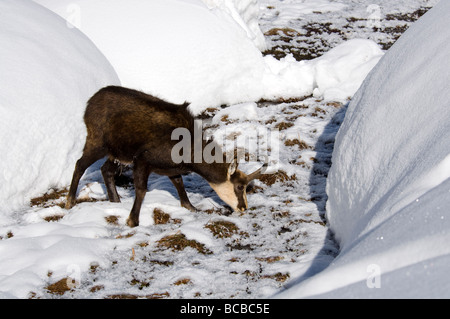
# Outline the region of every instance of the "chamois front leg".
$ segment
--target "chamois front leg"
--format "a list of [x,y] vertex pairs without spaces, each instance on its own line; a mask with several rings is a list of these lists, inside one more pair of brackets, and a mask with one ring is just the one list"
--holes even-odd
[[182,207],[184,207],[193,212],[197,211],[197,210],[191,203],[187,195],[184,187],[183,180],[181,175],[175,175],[177,176],[173,176],[169,177],[172,182],[176,188],[177,191],[180,198],[180,202]]
[[71,184],[65,205],[65,209],[69,209],[73,207],[76,203],[76,195],[79,182],[85,171],[88,167],[98,160],[102,158],[105,154],[103,149],[99,148],[95,148],[91,147],[90,143],[86,143],[83,153],[82,157],[77,161],[73,175]]
[[151,169],[147,162],[141,159],[136,159],[134,163],[134,167],[133,171],[135,190],[135,200],[131,211],[129,216],[127,220],[127,225],[131,227],[135,227],[139,225],[139,217],[142,203],[144,199],[145,195],[147,191],[147,186],[148,178],[151,172]]
[[117,191],[114,178],[120,167],[120,164],[115,163],[115,162],[108,158],[101,168],[102,175],[104,180],[110,202],[120,202],[120,198]]

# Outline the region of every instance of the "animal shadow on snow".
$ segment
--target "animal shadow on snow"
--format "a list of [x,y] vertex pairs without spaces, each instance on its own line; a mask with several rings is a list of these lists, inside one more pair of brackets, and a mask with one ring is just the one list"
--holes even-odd
[[[214,205],[214,211],[220,211],[221,214],[226,215],[232,214],[232,210],[220,198],[209,185],[207,181],[200,176],[194,173],[190,173],[182,176],[185,188],[188,195],[194,206],[198,205],[198,200],[203,198],[210,201],[212,207]],[[96,162],[86,169],[85,173],[79,184],[77,194],[79,194],[80,190],[88,184],[94,182],[98,182],[102,189],[105,199],[109,201],[107,194],[107,190],[100,170],[106,159],[106,157]],[[179,196],[173,184],[168,177],[152,173],[149,177],[147,184],[147,193],[145,198],[152,197],[151,190],[160,190],[168,192],[172,196],[179,201]],[[115,181],[118,188],[122,187],[127,189],[129,193],[127,196],[134,198],[135,194],[133,179],[132,166],[123,166],[121,171],[116,174]],[[199,211],[202,209],[197,207]]]

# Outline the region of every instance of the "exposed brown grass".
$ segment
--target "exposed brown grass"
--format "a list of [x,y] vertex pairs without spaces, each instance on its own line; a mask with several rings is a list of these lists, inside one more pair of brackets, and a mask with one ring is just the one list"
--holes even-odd
[[56,215],[52,215],[44,217],[43,219],[48,222],[53,222],[58,221],[65,216],[61,214],[54,214]]
[[294,124],[290,122],[281,122],[277,124],[276,123],[275,128],[276,128],[281,131],[282,130],[288,129],[289,128],[293,126],[294,126]]
[[285,28],[273,28],[266,32],[265,33],[264,35],[269,36],[282,35],[291,37],[296,36],[300,36],[301,34],[297,31],[294,29],[287,27],[283,27]]
[[284,182],[297,180],[297,178],[295,174],[291,176],[287,175],[286,171],[280,170],[273,174],[265,174],[260,177],[259,178],[260,181],[269,186],[273,185],[277,182]]
[[46,289],[48,293],[55,295],[60,295],[58,296],[64,295],[67,291],[71,291],[74,287],[78,285],[79,283],[70,278],[67,277],[47,286]]
[[220,238],[227,238],[231,237],[239,232],[239,228],[233,223],[228,221],[220,220],[219,221],[215,221],[211,222],[204,226],[206,228],[210,230],[215,237]]
[[271,275],[264,275],[260,278],[269,279],[273,279],[277,281],[278,282],[285,282],[288,278],[289,280],[290,276],[289,273],[283,273],[279,272]]
[[298,146],[300,150],[311,149],[311,146],[310,146],[305,142],[299,139],[287,139],[284,144],[287,146],[293,146],[297,145]]
[[174,285],[178,286],[183,285],[191,284],[192,283],[191,279],[187,278],[183,278],[181,279],[180,279],[175,282],[174,281]]
[[38,197],[32,198],[30,201],[31,206],[36,206],[43,207],[45,208],[54,206],[59,205],[61,206],[61,203],[52,203],[57,200],[58,200],[62,197],[63,197],[67,196],[68,192],[67,188],[57,190],[59,189],[52,188],[46,193]]
[[155,208],[153,212],[153,217],[154,223],[155,225],[172,223],[176,224],[180,224],[182,221],[179,219],[172,219],[170,215],[159,208]]
[[153,218],[155,225],[161,224],[165,224],[169,223],[170,219],[170,215],[166,213],[162,210],[158,208],[155,208],[153,212]]
[[106,222],[109,224],[115,225],[119,225],[118,222],[119,217],[114,215],[110,215],[110,216],[105,217]]
[[161,248],[168,248],[175,252],[176,251],[181,251],[188,247],[196,249],[199,253],[207,255],[212,253],[209,249],[205,248],[204,244],[198,242],[194,240],[187,239],[185,235],[180,232],[172,235],[166,236],[162,238],[157,242],[157,246]]

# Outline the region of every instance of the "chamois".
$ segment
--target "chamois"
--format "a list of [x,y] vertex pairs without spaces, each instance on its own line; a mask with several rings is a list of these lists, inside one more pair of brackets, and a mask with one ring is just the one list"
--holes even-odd
[[[179,163],[174,162],[171,151],[176,143],[171,137],[174,130],[178,128],[185,128],[194,136],[194,118],[189,112],[187,103],[180,105],[173,104],[139,91],[117,86],[109,86],[101,89],[90,98],[85,111],[84,120],[87,130],[87,136],[82,156],[76,164],[65,207],[70,210],[76,203],[76,194],[80,178],[88,167],[98,160],[108,156],[101,169],[110,202],[120,202],[120,198],[117,192],[114,177],[121,164],[133,164],[133,173],[135,189],[135,200],[127,222],[130,227],[138,226],[141,206],[147,190],[148,177],[152,172],[168,176],[174,185],[179,195],[181,206],[193,211],[196,210],[189,200],[184,187],[181,175],[194,172],[204,178],[223,201],[229,205],[234,211],[244,211],[248,207],[246,195],[246,186],[252,180],[259,177],[265,165],[251,174],[247,175],[237,169],[237,161],[215,161],[211,163],[190,161],[186,161]],[[202,148],[206,142],[202,141]]]

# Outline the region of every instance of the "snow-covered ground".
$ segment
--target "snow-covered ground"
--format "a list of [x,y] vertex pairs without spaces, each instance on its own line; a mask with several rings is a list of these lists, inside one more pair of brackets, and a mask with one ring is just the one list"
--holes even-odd
[[[393,33],[388,27],[412,23],[416,11],[434,5],[435,1],[399,1],[394,5],[382,0],[376,8],[356,1],[235,1],[197,0],[114,1],[80,0],[6,0],[1,3],[2,15],[0,34],[3,42],[12,44],[0,49],[0,66],[2,86],[0,105],[3,112],[1,131],[0,214],[0,297],[32,297],[119,298],[132,297],[163,298],[244,298],[269,297],[318,273],[332,262],[339,251],[325,220],[326,183],[335,136],[344,116],[348,99],[355,93],[368,73],[383,55],[380,45],[392,41]],[[193,113],[200,114],[207,129],[223,139],[247,136],[250,156],[254,151],[255,130],[265,141],[258,142],[259,150],[269,155],[271,173],[256,182],[248,197],[250,210],[240,215],[228,215],[207,183],[195,175],[185,176],[185,185],[192,202],[202,212],[192,213],[180,207],[176,192],[167,178],[154,175],[149,178],[149,190],[142,209],[140,226],[132,229],[124,225],[135,196],[128,171],[123,172],[120,190],[121,204],[107,202],[98,162],[87,171],[81,182],[79,196],[83,201],[68,212],[61,208],[75,161],[80,155],[86,133],[82,120],[82,112],[89,96],[104,85],[120,83],[177,102],[191,101]],[[299,61],[298,41],[307,35],[310,40],[305,48],[315,59]],[[287,296],[309,295],[295,285]],[[249,171],[258,163],[241,163],[242,170]],[[311,33],[311,20],[323,27]],[[335,27],[344,30],[336,36]],[[343,16],[349,25],[341,25]]]
[[340,244],[341,253],[327,270],[305,282],[290,289],[281,296],[287,297],[313,297],[450,298],[450,281],[447,275],[450,256],[450,249],[447,244],[450,237],[449,209],[450,203],[450,98],[448,87],[450,80],[450,34],[447,25],[450,3],[442,0],[406,32],[386,54],[365,81],[349,105],[345,119],[337,136],[327,188],[328,195],[327,216],[332,230]]
[[86,130],[82,121],[86,100],[102,86],[119,82],[116,73],[106,58],[87,37],[78,30],[67,28],[66,22],[45,9],[28,1],[1,1],[0,39],[3,44],[0,49],[0,80],[1,140],[0,149],[1,157],[0,182],[1,186],[0,197],[0,224],[5,224],[4,220],[11,212],[27,205],[32,196],[36,196],[36,192],[45,192],[51,187],[64,187],[72,176],[71,170],[81,151]]

